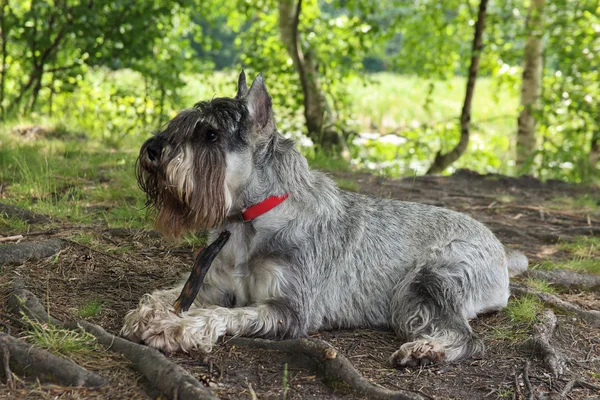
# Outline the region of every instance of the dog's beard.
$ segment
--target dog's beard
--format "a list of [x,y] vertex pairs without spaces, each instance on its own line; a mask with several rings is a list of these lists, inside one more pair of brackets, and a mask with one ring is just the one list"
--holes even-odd
[[224,181],[225,181],[226,162],[224,152],[217,146],[194,152],[190,145],[184,145],[174,152],[173,156],[164,157],[164,162],[157,168],[145,168],[140,156],[137,167],[138,181],[147,196],[147,203],[158,211],[155,223],[156,229],[166,236],[176,238],[187,232],[203,229],[210,229],[222,224],[228,213]]

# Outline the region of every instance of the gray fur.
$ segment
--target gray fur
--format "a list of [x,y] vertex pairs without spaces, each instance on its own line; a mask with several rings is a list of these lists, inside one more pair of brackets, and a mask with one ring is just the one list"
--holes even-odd
[[[505,249],[487,227],[465,214],[423,204],[376,198],[341,190],[323,173],[309,169],[306,159],[297,151],[293,142],[276,131],[270,103],[263,81],[259,77],[246,97],[249,113],[233,113],[242,117],[239,123],[246,132],[236,146],[228,144],[226,187],[231,198],[228,213],[232,218],[247,207],[273,195],[289,194],[289,198],[274,209],[245,224],[234,217],[210,233],[213,240],[223,228],[231,232],[231,238],[215,261],[192,309],[181,318],[172,314],[172,304],[182,286],[146,296],[126,318],[123,334],[165,350],[187,349],[199,346],[207,350],[223,333],[270,338],[296,338],[321,329],[372,327],[393,328],[406,343],[390,359],[395,366],[411,366],[444,360],[451,361],[480,354],[484,347],[473,335],[467,320],[480,313],[503,308],[508,301],[509,263]],[[520,272],[527,263],[523,255],[510,256]]]

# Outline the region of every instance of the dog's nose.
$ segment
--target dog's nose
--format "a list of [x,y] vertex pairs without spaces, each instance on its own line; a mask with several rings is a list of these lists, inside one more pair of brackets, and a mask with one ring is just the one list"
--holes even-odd
[[160,140],[155,139],[148,143],[146,150],[149,161],[153,163],[157,163],[160,161],[162,150],[162,144]]

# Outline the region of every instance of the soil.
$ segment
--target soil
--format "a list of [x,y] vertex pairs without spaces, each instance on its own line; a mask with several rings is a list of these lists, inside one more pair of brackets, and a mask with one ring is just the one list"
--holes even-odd
[[[600,329],[590,327],[576,317],[555,310],[560,322],[552,344],[569,358],[568,370],[562,380],[554,379],[530,350],[520,345],[531,335],[531,327],[515,326],[504,312],[482,316],[472,322],[473,329],[485,342],[487,349],[485,357],[451,364],[442,364],[416,369],[395,370],[387,364],[388,357],[402,344],[392,332],[365,329],[318,332],[313,336],[326,340],[341,351],[373,383],[392,389],[400,388],[418,391],[430,397],[444,399],[470,399],[523,398],[526,391],[521,373],[527,360],[532,361],[529,374],[536,396],[540,399],[544,393],[559,393],[569,379],[582,379],[600,385]],[[44,234],[25,236],[24,241],[58,238],[68,240],[58,256],[4,267],[0,276],[0,288],[7,294],[14,276],[21,276],[28,288],[47,304],[52,315],[60,319],[75,318],[83,305],[95,300],[101,303],[100,313],[87,319],[114,333],[118,333],[125,313],[135,307],[144,293],[169,286],[187,276],[193,263],[193,248],[188,245],[169,243],[154,232],[122,229],[108,229],[104,226],[74,227],[65,225]],[[551,181],[543,183],[530,177],[514,178],[460,171],[452,176],[430,176],[401,179],[389,179],[366,174],[336,173],[335,177],[356,182],[359,191],[373,195],[422,202],[465,212],[488,225],[508,247],[520,250],[528,256],[532,266],[544,260],[565,260],[573,256],[559,248],[557,242],[572,240],[577,235],[587,234],[584,227],[600,225],[600,208],[564,208],[563,199],[576,200],[583,196],[600,199],[600,189]],[[224,338],[211,353],[170,354],[170,359],[183,366],[208,385],[223,399],[253,398],[252,391],[258,399],[354,399],[361,398],[343,383],[322,381],[319,372],[307,369],[302,359],[294,359],[279,353],[233,346]],[[76,389],[19,379],[15,391],[0,384],[0,398],[160,398],[121,356],[101,352],[92,356],[72,356],[78,363],[110,379],[111,384],[99,390]],[[600,309],[599,291],[580,292],[574,289],[563,289],[560,296],[587,309]],[[4,331],[10,327],[13,335],[18,336],[24,326],[2,305],[0,316]],[[600,392],[575,387],[567,396],[572,399],[600,398]],[[80,233],[95,234],[94,243],[80,244],[70,240]]]

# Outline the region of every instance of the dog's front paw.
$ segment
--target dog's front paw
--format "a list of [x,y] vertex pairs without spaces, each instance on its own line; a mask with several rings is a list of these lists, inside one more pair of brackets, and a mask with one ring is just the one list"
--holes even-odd
[[210,352],[213,346],[217,341],[218,337],[225,333],[225,327],[218,318],[213,318],[210,314],[210,310],[195,311],[192,315],[184,313],[181,317],[171,312],[160,318],[151,319],[147,324],[146,328],[141,337],[142,341],[149,346],[165,352],[174,352],[180,350],[186,352],[195,349],[200,349],[206,352]]
[[147,329],[148,324],[151,320],[163,317],[169,313],[168,307],[147,293],[141,300],[137,308],[132,310],[127,313],[124,319],[124,323],[120,333],[124,337],[132,341],[141,342],[143,334]]
[[393,353],[389,360],[390,364],[394,367],[398,368],[423,366],[442,361],[445,357],[445,352],[442,346],[434,341],[426,340],[417,340],[417,341],[406,343],[401,346],[400,349]]

